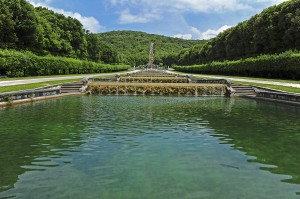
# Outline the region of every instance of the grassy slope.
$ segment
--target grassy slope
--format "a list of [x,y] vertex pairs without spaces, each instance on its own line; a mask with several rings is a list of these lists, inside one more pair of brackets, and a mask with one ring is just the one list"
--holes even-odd
[[0,93],[11,92],[16,91],[27,90],[34,89],[46,86],[54,85],[64,83],[66,83],[80,81],[83,79],[81,78],[79,79],[61,80],[51,81],[38,83],[26,84],[22,85],[6,86],[0,87]]
[[[210,75],[203,74],[199,75],[192,75],[195,77],[200,77],[207,78],[211,77],[230,78],[239,78],[247,80],[253,80],[264,81],[268,82],[273,81],[287,83],[293,83],[300,84],[300,81],[291,80],[275,79],[259,78],[255,78],[236,76],[228,76]],[[297,93],[300,93],[300,88],[290,87],[286,86],[282,86],[266,84],[257,83],[238,81],[233,81],[233,83],[240,84],[256,86],[258,86],[273,89],[281,91]],[[176,70],[176,73],[181,74],[186,74],[188,73],[178,72]]]

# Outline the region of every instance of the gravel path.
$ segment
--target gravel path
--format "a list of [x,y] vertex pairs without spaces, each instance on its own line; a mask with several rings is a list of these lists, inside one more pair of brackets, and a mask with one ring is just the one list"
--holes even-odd
[[[109,76],[117,74],[115,73],[107,73],[103,74],[104,73],[100,74],[88,74],[85,76],[81,75],[81,76],[76,75],[60,77],[56,77],[40,78],[27,79],[21,80],[14,80],[0,81],[0,86],[8,86],[19,85],[28,84],[44,82],[50,81],[63,80],[74,79],[88,77],[105,76]],[[129,73],[136,72],[134,71],[133,71]],[[127,71],[126,73],[128,73]],[[121,72],[120,74],[122,74]]]

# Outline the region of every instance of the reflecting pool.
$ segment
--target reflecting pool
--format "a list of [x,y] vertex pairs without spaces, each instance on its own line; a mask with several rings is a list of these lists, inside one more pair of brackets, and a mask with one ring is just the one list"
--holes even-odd
[[126,96],[83,96],[81,97],[70,97],[0,109],[0,198],[28,198],[32,199],[53,198],[149,199],[154,199],[242,198],[246,199],[261,198],[300,198],[300,108],[267,102],[236,98],[214,97],[182,97]]

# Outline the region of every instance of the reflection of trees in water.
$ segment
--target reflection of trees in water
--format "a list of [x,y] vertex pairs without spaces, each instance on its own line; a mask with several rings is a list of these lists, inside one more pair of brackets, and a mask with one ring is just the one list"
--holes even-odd
[[285,182],[300,184],[300,171],[299,167],[300,163],[300,147],[300,126],[299,122],[300,108],[286,105],[260,101],[241,99],[235,99],[225,98],[222,100],[218,99],[214,100],[205,100],[201,103],[197,102],[170,104],[160,106],[156,106],[155,112],[152,109],[154,121],[153,126],[160,126],[155,124],[156,122],[170,124],[174,126],[182,124],[189,124],[194,125],[199,123],[215,130],[214,136],[219,137],[222,143],[234,144],[235,149],[246,152],[250,156],[255,156],[256,160],[248,160],[265,164],[267,166],[261,169],[267,170],[273,173],[293,176]]
[[[164,133],[176,133],[176,129],[185,128],[184,133],[199,133],[194,131],[197,127],[206,126],[215,130],[213,136],[221,137],[222,143],[234,144],[234,148],[245,152],[250,156],[258,157],[254,162],[277,166],[277,168],[263,168],[274,173],[290,175],[294,178],[286,181],[300,184],[300,157],[298,159],[300,139],[300,125],[298,121],[299,108],[241,99],[234,100],[227,98],[200,98],[136,97],[132,96],[128,97],[102,97],[100,101],[98,97],[82,97],[78,97],[55,100],[5,109],[0,111],[2,125],[0,135],[1,142],[0,147],[0,171],[1,177],[0,186],[2,190],[11,188],[17,180],[19,175],[30,169],[44,169],[48,166],[57,166],[51,160],[61,157],[76,149],[91,138],[100,134],[103,141],[113,143],[122,143],[121,147],[127,145],[140,145],[136,137],[145,135],[149,133],[158,132],[155,136],[164,136]],[[143,121],[143,128],[139,127],[141,121]]]
[[232,109],[229,115],[221,110],[217,109],[209,114],[205,115],[205,119],[209,121],[209,126],[217,131],[222,140],[235,145],[232,147],[245,152],[250,156],[255,156],[256,160],[248,160],[251,161],[276,166],[275,168],[265,167],[260,169],[268,170],[273,173],[293,176],[292,179],[284,180],[287,182],[300,184],[300,171],[299,167],[300,163],[300,147],[300,126],[299,121],[300,109],[296,107],[291,107],[284,105],[265,102],[251,102],[239,100]]
[[80,134],[77,133],[82,129],[76,125],[81,116],[82,108],[77,106],[80,103],[67,103],[67,105],[60,100],[52,100],[48,101],[13,107],[1,110],[0,114],[1,120],[1,125],[0,138],[1,142],[0,147],[0,174],[1,178],[0,183],[0,192],[11,188],[17,180],[19,175],[29,170],[43,170],[48,167],[59,166],[50,160],[68,155],[66,152],[72,151],[72,147],[79,146],[83,142],[76,142],[81,140]]

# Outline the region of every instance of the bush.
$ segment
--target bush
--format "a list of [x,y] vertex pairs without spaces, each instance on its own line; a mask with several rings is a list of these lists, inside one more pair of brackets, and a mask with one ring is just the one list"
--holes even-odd
[[177,66],[173,67],[176,71],[195,73],[213,74],[222,75],[236,75],[254,77],[276,78],[295,79],[300,80],[300,53],[286,52],[285,53],[272,55],[265,55],[232,61],[216,62],[212,62],[207,64],[188,66]]
[[112,65],[81,60],[76,59],[72,58],[61,57],[47,56],[38,56],[30,52],[22,52],[10,50],[0,50],[0,75],[5,75],[9,77],[16,77],[35,76],[54,75],[77,74],[100,73],[111,72],[115,72],[129,69],[131,67],[127,65]]
[[125,82],[130,83],[128,82],[143,83],[188,83],[188,82],[187,78],[181,77],[122,77],[120,80],[120,82]]
[[226,86],[221,84],[190,84],[172,84],[150,83],[103,83],[93,82],[88,87],[88,91],[92,94],[97,95],[101,94],[102,95],[116,95],[114,94],[123,95],[169,95],[195,96],[210,95],[224,95],[226,91]]

